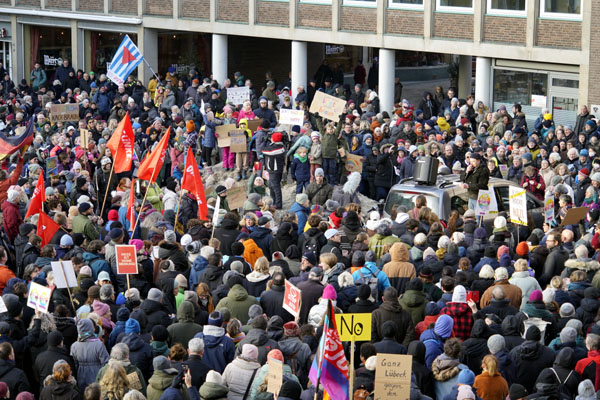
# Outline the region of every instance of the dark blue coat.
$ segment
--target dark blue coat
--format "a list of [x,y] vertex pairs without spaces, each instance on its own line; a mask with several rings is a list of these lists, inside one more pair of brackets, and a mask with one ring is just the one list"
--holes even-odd
[[304,162],[300,161],[300,159],[295,156],[291,166],[291,174],[293,179],[298,182],[306,182],[310,181],[310,164],[308,159]]

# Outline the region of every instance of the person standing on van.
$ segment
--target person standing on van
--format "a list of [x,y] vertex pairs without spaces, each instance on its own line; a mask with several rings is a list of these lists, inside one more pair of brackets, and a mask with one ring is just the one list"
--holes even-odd
[[473,153],[470,158],[468,167],[461,173],[461,186],[467,190],[469,199],[468,201],[469,209],[475,210],[476,203],[479,190],[488,190],[489,174],[489,170],[486,166],[482,164],[482,156],[478,153]]

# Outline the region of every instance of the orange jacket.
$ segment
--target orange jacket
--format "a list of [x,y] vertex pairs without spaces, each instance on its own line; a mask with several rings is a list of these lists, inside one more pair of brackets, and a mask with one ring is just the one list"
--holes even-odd
[[254,265],[258,258],[264,256],[264,254],[260,247],[256,243],[253,239],[248,239],[243,242],[244,246],[244,250],[243,257],[250,265],[253,270]]
[[16,276],[12,270],[11,270],[6,266],[0,266],[0,293],[2,293],[6,286],[9,280],[16,277]]

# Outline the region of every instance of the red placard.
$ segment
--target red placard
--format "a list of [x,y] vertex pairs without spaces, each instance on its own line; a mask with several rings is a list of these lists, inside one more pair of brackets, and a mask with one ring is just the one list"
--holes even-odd
[[475,302],[475,303],[479,302],[480,296],[479,291],[467,291],[466,296],[467,301],[471,300]]
[[283,308],[295,317],[298,317],[300,311],[301,303],[301,290],[288,281],[286,279],[285,284],[285,288],[283,304]]
[[134,245],[115,245],[117,264],[117,274],[138,274],[138,269],[136,249]]

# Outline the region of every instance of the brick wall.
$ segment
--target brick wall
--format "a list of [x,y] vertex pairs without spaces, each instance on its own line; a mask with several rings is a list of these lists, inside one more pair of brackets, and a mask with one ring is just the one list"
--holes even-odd
[[262,1],[258,0],[256,6],[256,23],[259,24],[274,25],[289,26],[289,2],[276,2]]
[[[588,85],[588,100],[587,105],[596,104],[600,104],[600,64],[596,61],[600,52],[600,37],[594,33],[595,28],[593,23],[591,29],[592,32],[589,44],[590,48],[589,75],[589,82],[580,82],[580,85]],[[590,17],[595,22],[599,16],[600,18],[600,0],[592,0],[592,9]]]
[[47,0],[47,8],[48,8],[71,9],[72,5],[71,0]]
[[439,13],[437,11],[434,16],[434,37],[448,38],[452,39],[471,40],[473,39],[473,15],[465,14]]
[[249,14],[248,9],[248,0],[218,0],[217,5],[217,14],[216,19],[218,20],[238,22],[248,23],[248,18]]
[[346,6],[342,6],[340,12],[341,26],[341,30],[348,31],[376,32],[377,28],[377,8],[370,8]]
[[144,14],[155,15],[172,16],[173,12],[173,4],[172,0],[146,0],[145,5]]
[[538,19],[538,28],[536,34],[536,45],[542,47],[564,48],[581,49],[581,22],[575,21],[565,21]]
[[498,42],[526,45],[526,30],[527,22],[526,18],[503,17],[499,16],[484,16],[483,40],[489,42]]
[[385,32],[393,34],[419,36],[424,36],[424,19],[423,12],[419,11],[388,9],[386,12],[386,23]]
[[[41,7],[40,0],[17,0],[16,3],[17,6],[26,6]],[[8,1],[2,1],[2,3],[10,4],[10,0],[6,0]]]
[[111,12],[122,14],[138,14],[138,6],[136,1],[126,0],[111,0]]
[[304,4],[300,3],[297,10],[297,26],[312,28],[326,28],[330,29],[332,25],[331,21],[332,17],[331,5]]
[[180,0],[180,8],[179,14],[181,18],[188,18],[201,19],[210,20],[210,0]]
[[100,0],[79,0],[78,3],[78,10],[83,11],[90,11],[103,12],[104,8],[104,2]]

